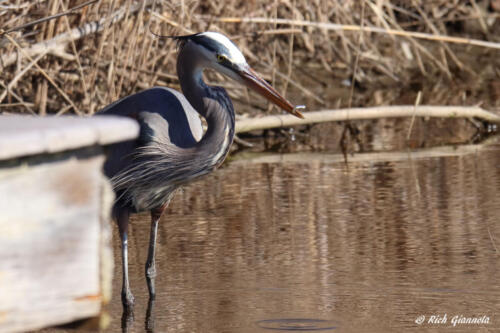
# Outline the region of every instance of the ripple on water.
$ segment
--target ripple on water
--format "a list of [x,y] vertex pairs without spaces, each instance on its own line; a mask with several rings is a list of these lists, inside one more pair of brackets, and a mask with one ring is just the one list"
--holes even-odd
[[302,318],[285,318],[283,319],[271,319],[258,321],[257,325],[261,328],[272,330],[293,331],[324,331],[337,329],[338,325],[336,322],[329,320],[314,319]]

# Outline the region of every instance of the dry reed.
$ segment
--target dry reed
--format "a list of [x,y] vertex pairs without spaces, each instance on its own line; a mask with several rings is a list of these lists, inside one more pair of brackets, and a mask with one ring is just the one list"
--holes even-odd
[[[176,49],[172,41],[154,37],[149,31],[168,35],[210,30],[223,32],[235,40],[251,64],[268,80],[274,79],[278,88],[298,104],[307,104],[309,109],[402,103],[411,104],[420,90],[423,97],[422,104],[481,105],[491,110],[500,107],[500,50],[500,4],[500,0],[438,0],[430,2],[413,0],[313,1],[286,0],[276,1],[164,1],[102,0],[72,12],[68,15],[10,32],[0,39],[0,112],[26,112],[38,114],[76,112],[91,114],[120,97],[158,84],[178,88],[175,67]],[[0,29],[8,30],[85,3],[85,0],[50,0],[44,1],[0,0]],[[207,81],[227,87],[240,113],[252,113],[257,109],[265,110],[266,103],[260,98],[250,98],[246,90],[231,83],[215,73],[207,73]]]

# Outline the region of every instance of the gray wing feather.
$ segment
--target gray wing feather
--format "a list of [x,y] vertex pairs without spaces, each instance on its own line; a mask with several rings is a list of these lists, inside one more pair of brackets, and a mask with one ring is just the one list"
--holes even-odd
[[[193,108],[187,100],[184,95],[177,91],[169,88],[161,87],[155,87],[124,98],[109,105],[97,113],[97,115],[116,115],[136,118],[140,121],[147,123],[153,121],[149,126],[153,129],[158,129],[158,134],[170,139],[168,140],[180,147],[193,145],[200,140],[203,134],[201,123],[198,113]],[[140,114],[144,112],[157,115],[155,117]]]
[[129,167],[133,160],[133,155],[137,149],[154,143],[181,148],[191,148],[201,139],[203,132],[200,117],[183,95],[179,92],[169,88],[155,87],[124,98],[109,105],[95,115],[115,115],[135,118],[140,122],[140,131],[139,140],[112,145],[109,150],[108,157],[105,167],[105,172],[108,177],[113,177],[121,171]]

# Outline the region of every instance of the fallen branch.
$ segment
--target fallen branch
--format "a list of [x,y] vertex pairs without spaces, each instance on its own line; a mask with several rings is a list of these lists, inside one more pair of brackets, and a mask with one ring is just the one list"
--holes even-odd
[[259,118],[243,119],[236,120],[236,133],[248,132],[254,130],[261,130],[266,129],[327,122],[355,120],[362,120],[388,118],[417,117],[458,118],[477,118],[495,124],[500,124],[500,116],[478,107],[470,106],[419,106],[410,105],[406,106],[384,106],[365,108],[357,108],[333,110],[325,110],[310,112],[303,112],[304,119],[300,119],[292,115],[272,115]]
[[[40,54],[45,53],[52,54],[58,56],[67,56],[67,54],[64,50],[67,44],[80,39],[88,35],[100,32],[109,24],[113,24],[124,18],[127,12],[127,7],[122,7],[107,17],[97,21],[87,23],[81,26],[60,34],[51,39],[34,44],[31,47],[23,49],[25,54],[31,57],[35,57]],[[0,61],[0,65],[6,67],[16,63],[18,54],[13,52],[2,56]],[[143,5],[141,2],[130,6],[129,12],[133,13],[139,10]]]

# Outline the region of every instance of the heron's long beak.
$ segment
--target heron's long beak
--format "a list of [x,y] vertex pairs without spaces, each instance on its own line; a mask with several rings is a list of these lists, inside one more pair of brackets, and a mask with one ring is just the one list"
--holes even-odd
[[303,119],[305,117],[296,109],[304,108],[304,106],[294,106],[282,96],[269,84],[263,79],[250,67],[245,67],[247,68],[238,71],[238,73],[248,87],[254,90],[282,109],[286,111],[295,116]]

